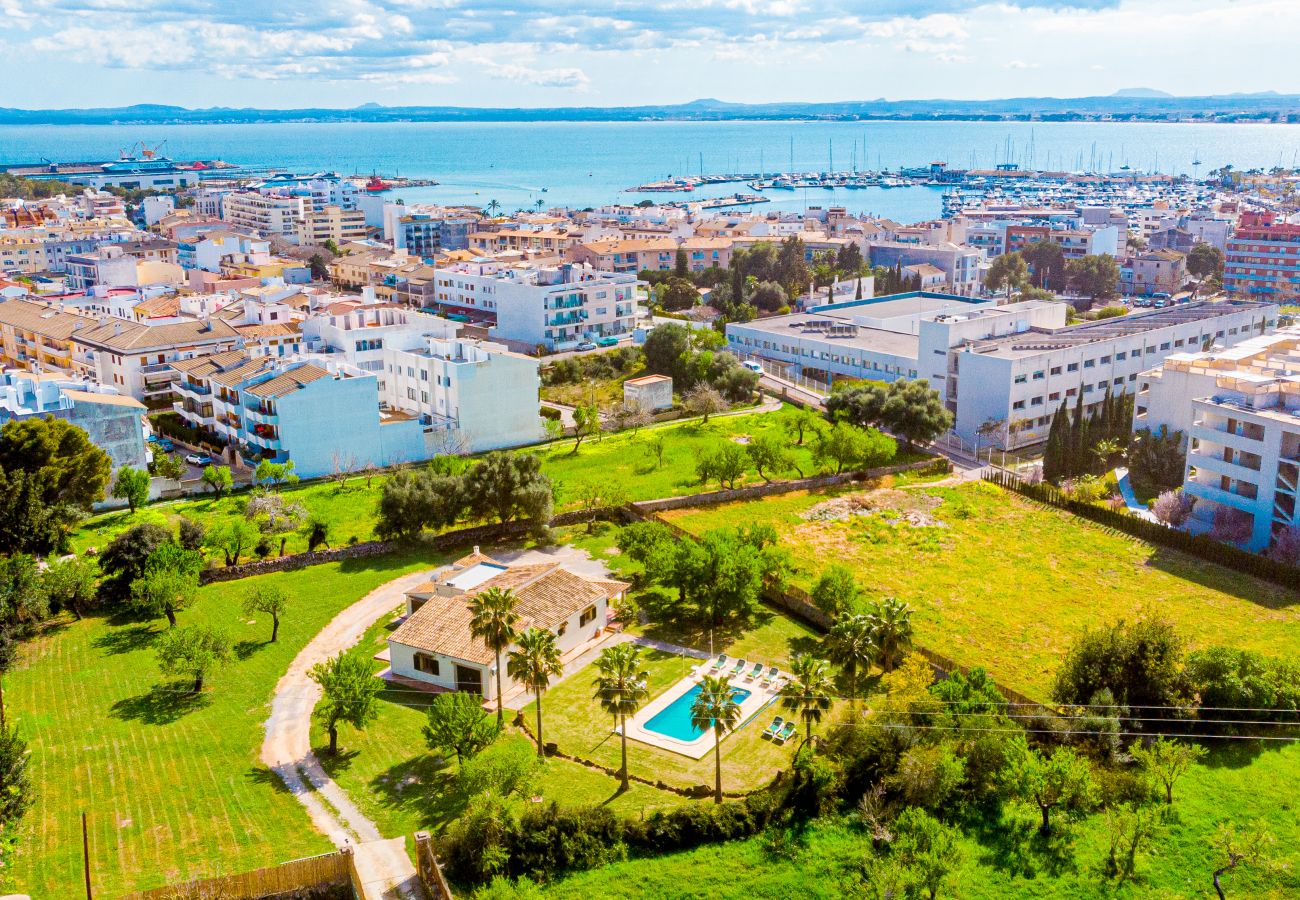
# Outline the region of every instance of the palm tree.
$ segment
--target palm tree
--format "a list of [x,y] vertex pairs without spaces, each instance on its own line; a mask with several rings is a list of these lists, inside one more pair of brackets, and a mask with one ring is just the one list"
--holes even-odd
[[812,724],[821,720],[823,713],[831,708],[833,686],[827,662],[807,654],[800,654],[793,659],[791,670],[792,679],[781,689],[782,705],[787,709],[797,713],[804,721],[806,729],[805,743],[811,739]]
[[828,659],[842,670],[848,681],[850,704],[855,703],[857,698],[857,679],[860,671],[868,670],[877,656],[871,620],[865,615],[842,616],[830,630],[823,642]]
[[722,800],[722,790],[720,756],[720,742],[727,731],[736,728],[740,718],[740,706],[734,698],[735,690],[725,676],[714,676],[704,675],[700,683],[700,691],[690,709],[692,725],[699,730],[713,729],[715,738],[715,802],[720,804]]
[[893,670],[912,643],[913,629],[911,620],[912,608],[906,603],[894,597],[885,597],[880,600],[875,609],[867,618],[871,619],[873,639],[877,649],[877,660],[885,673]]
[[544,198],[539,198],[535,202],[535,206],[536,210],[540,213],[544,206]]
[[620,732],[622,757],[621,780],[624,792],[629,788],[627,754],[626,719],[635,713],[648,696],[647,684],[648,672],[641,668],[641,647],[631,643],[622,643],[604,649],[594,663],[600,674],[596,682],[596,698],[604,710],[613,716]]
[[550,678],[562,674],[560,654],[554,634],[547,629],[530,628],[517,638],[518,649],[510,652],[508,662],[508,672],[512,679],[525,683],[535,693],[537,706],[537,740],[538,756],[544,758],[542,724],[542,695],[548,687]]
[[488,203],[486,208],[490,216],[494,216],[501,207],[501,204],[495,199],[491,199]]
[[487,648],[494,652],[496,659],[496,697],[498,709],[498,727],[504,727],[502,684],[502,653],[516,640],[519,617],[515,610],[519,600],[511,590],[491,587],[474,596],[469,605],[471,616],[470,629],[472,636],[482,639]]

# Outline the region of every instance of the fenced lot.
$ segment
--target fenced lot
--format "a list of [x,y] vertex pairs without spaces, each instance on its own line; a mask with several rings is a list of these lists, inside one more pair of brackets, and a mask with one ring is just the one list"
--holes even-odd
[[[1300,598],[1292,591],[1167,548],[1156,547],[983,483],[951,488],[917,487],[876,495],[877,510],[839,515],[827,501],[862,493],[861,489],[794,494],[762,501],[664,513],[666,519],[695,533],[744,521],[772,523],[790,547],[800,568],[794,584],[807,589],[828,562],[839,561],[853,569],[868,596],[895,595],[916,606],[917,641],[967,666],[984,666],[999,682],[1046,700],[1055,669],[1075,635],[1083,628],[1150,613],[1168,618],[1192,645],[1229,644],[1279,656],[1300,653]],[[909,515],[925,523],[918,527],[907,520]]]

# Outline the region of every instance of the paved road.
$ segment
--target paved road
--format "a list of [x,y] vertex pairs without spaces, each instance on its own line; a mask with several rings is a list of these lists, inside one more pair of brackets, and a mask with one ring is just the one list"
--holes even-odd
[[353,846],[358,870],[363,873],[366,900],[421,899],[425,896],[401,838],[386,841],[376,826],[355,805],[324,770],[310,747],[311,714],[322,690],[307,674],[313,665],[354,646],[373,623],[394,611],[401,603],[406,590],[423,580],[427,573],[422,571],[387,582],[341,612],[299,653],[275,688],[261,756],[263,762],[283,780],[293,795],[305,806],[314,825],[338,847]]

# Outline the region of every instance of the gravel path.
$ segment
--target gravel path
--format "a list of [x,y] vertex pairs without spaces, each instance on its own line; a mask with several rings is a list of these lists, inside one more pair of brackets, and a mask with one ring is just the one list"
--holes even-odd
[[365,872],[366,898],[420,898],[424,896],[402,840],[385,841],[375,824],[358,809],[321,766],[310,745],[311,714],[322,690],[307,674],[313,665],[356,645],[369,627],[396,609],[403,601],[404,592],[425,579],[427,570],[401,577],[380,586],[338,614],[297,656],[276,686],[261,755],[262,761],[279,776],[307,810],[314,825],[338,847],[353,846],[358,869]]

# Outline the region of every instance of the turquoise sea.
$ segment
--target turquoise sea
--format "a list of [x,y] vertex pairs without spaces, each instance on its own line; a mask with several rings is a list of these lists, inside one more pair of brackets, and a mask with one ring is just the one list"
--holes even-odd
[[[1055,168],[1116,171],[1123,167],[1202,175],[1227,163],[1239,168],[1292,166],[1300,156],[1300,125],[1209,125],[1133,123],[879,122],[743,122],[525,123],[389,123],[132,126],[0,126],[0,162],[105,160],[141,141],[176,159],[216,159],[302,171],[335,170],[346,174],[375,172],[436,179],[438,187],[406,189],[399,196],[408,201],[487,203],[494,198],[507,210],[543,204],[581,207],[653,197],[675,199],[723,195],[747,189],[743,184],[710,186],[690,194],[646,195],[623,193],[628,187],[673,175],[735,171],[823,171],[832,164],[839,170],[922,165],[937,160],[961,167],[987,167],[1004,162]],[[774,192],[768,208],[801,209],[809,205],[835,204],[911,222],[939,214],[940,192],[935,188],[911,188]]]

